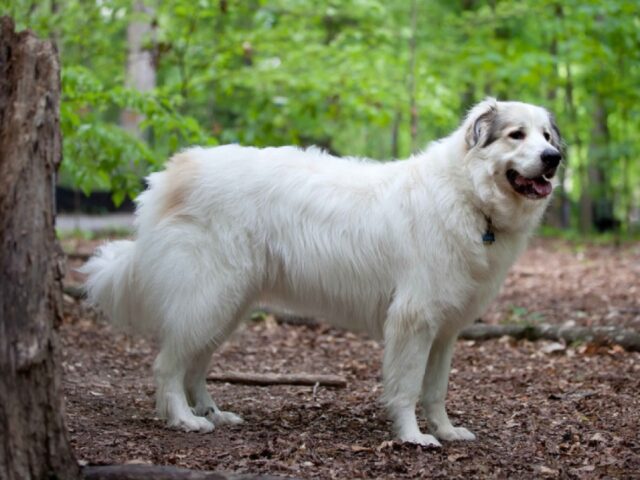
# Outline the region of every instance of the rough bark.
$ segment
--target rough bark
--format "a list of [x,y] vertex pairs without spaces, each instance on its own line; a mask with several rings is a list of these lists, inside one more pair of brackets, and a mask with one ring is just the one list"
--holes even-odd
[[0,252],[0,479],[79,478],[80,472],[69,445],[63,418],[62,391],[57,357],[59,349],[56,327],[61,316],[62,256],[54,232],[54,195],[55,175],[61,159],[61,141],[59,125],[59,66],[55,49],[50,42],[38,40],[30,31],[16,33],[12,19],[0,18],[0,238],[2,246]]

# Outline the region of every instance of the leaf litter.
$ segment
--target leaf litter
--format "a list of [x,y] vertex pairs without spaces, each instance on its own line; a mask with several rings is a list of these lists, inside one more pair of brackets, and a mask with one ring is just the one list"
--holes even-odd
[[[479,437],[475,443],[447,442],[439,450],[393,442],[390,423],[378,399],[381,393],[381,345],[365,337],[331,328],[323,324],[284,325],[272,318],[251,322],[213,356],[211,371],[337,374],[349,379],[346,389],[317,388],[280,385],[265,387],[212,383],[208,387],[220,406],[242,415],[246,424],[216,428],[210,435],[167,430],[155,414],[151,368],[156,348],[151,342],[114,333],[94,312],[69,298],[65,298],[65,316],[61,329],[67,425],[77,457],[82,464],[151,463],[202,469],[305,478],[635,478],[640,470],[640,354],[627,352],[617,346],[505,340],[459,341],[454,359],[447,405],[453,422],[470,428]],[[569,320],[578,325],[614,325],[640,329],[640,244],[619,247],[592,246],[578,250],[562,241],[536,240],[509,275],[501,294],[482,321],[539,321],[562,324]],[[80,276],[69,269],[66,282],[80,282]]]

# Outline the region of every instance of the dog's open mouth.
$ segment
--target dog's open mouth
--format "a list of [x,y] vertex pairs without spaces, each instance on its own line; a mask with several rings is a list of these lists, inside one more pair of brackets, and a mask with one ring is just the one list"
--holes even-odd
[[509,169],[506,173],[507,178],[513,189],[518,193],[530,199],[541,199],[546,197],[551,194],[553,187],[550,180],[552,175],[549,176],[545,174],[534,178],[528,178],[523,176],[513,169]]

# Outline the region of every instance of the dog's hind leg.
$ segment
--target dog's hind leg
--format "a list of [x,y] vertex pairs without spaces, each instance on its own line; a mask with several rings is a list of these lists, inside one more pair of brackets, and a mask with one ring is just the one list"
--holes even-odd
[[[155,315],[154,320],[156,331],[162,342],[162,347],[154,366],[156,385],[156,403],[159,416],[165,418],[169,427],[192,431],[211,431],[215,426],[208,418],[193,413],[209,414],[209,406],[213,411],[213,418],[220,420],[234,420],[235,416],[216,415],[219,411],[206,389],[206,369],[213,347],[223,342],[233,331],[255,296],[261,265],[257,264],[250,244],[244,236],[231,236],[232,227],[222,223],[216,231],[203,231],[201,226],[175,223],[164,227],[163,235],[154,242],[147,242],[142,250],[145,254],[140,270],[148,277],[145,282]],[[231,235],[228,240],[224,235]]]
[[421,381],[423,377],[434,333],[430,325],[420,320],[418,315],[411,315],[412,319],[408,320],[406,315],[398,315],[390,313],[386,321],[384,334],[385,346],[383,364],[384,390],[383,399],[393,422],[397,436],[401,441],[418,444],[425,446],[441,446],[434,436],[422,433],[418,425],[416,415],[416,405],[420,396]]
[[451,361],[455,344],[457,333],[448,332],[438,335],[431,348],[424,377],[422,391],[422,402],[423,412],[427,419],[430,430],[437,438],[444,440],[475,440],[475,435],[465,428],[452,426],[445,408],[445,400],[447,392]]
[[[183,315],[181,322],[173,322],[164,332],[163,346],[154,366],[157,389],[156,395],[158,412],[161,417],[166,418],[169,427],[182,429],[188,431],[212,431],[215,423],[240,423],[242,419],[233,413],[220,411],[207,390],[206,379],[209,361],[213,350],[223,342],[235,329],[241,317],[240,313],[246,311],[249,288],[242,288],[241,282],[236,282],[236,290],[219,290],[219,295],[212,293],[213,288],[203,289],[197,296],[191,297],[191,315]],[[232,275],[228,275],[227,279],[232,284]]]
[[216,404],[207,388],[206,379],[209,367],[211,355],[219,343],[219,339],[212,347],[205,348],[201,353],[193,357],[189,366],[185,380],[185,387],[190,406],[195,414],[209,419],[214,425],[229,424],[238,424],[244,422],[241,417],[231,412],[221,411]]
[[187,372],[185,358],[190,356],[177,350],[172,342],[165,342],[154,363],[154,374],[156,382],[156,408],[159,416],[167,420],[167,425],[171,428],[175,428],[187,431],[211,432],[215,425],[203,417],[194,415],[189,406],[184,386],[185,377]]
[[211,431],[215,427],[211,420],[232,422],[240,420],[237,416],[220,412],[207,390],[206,385],[207,368],[213,349],[224,341],[237,326],[241,312],[245,311],[250,290],[241,280],[233,282],[233,276],[229,274],[224,276],[229,283],[222,288],[212,283],[198,282],[182,292],[178,291],[180,301],[171,302],[169,310],[164,313],[169,319],[178,319],[164,323],[162,348],[155,362],[154,371],[157,387],[156,393],[158,414],[166,420],[169,427],[182,429],[188,431]]

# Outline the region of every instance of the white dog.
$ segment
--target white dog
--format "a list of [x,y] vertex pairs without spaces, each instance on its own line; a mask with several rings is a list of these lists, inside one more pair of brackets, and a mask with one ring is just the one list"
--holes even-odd
[[[383,365],[384,399],[399,440],[425,445],[439,445],[438,440],[474,440],[470,430],[452,425],[444,407],[453,348],[458,332],[483,313],[498,291],[507,272],[541,218],[553,188],[552,180],[561,158],[561,139],[552,117],[545,109],[528,104],[487,99],[473,108],[459,129],[408,160],[384,163],[333,157],[319,150],[288,147],[259,149],[234,145],[187,149],[172,158],[165,171],[149,176],[149,189],[138,197],[137,240],[108,243],[86,265],[88,296],[119,326],[159,337],[162,346],[154,367],[158,413],[173,427],[189,431],[211,432],[215,424],[242,421],[236,414],[220,411],[207,391],[205,380],[211,355],[255,306],[262,305],[326,319],[331,324],[384,339],[385,349]],[[416,405],[420,399],[432,435],[420,432],[416,417]]]

